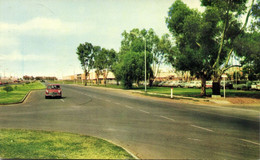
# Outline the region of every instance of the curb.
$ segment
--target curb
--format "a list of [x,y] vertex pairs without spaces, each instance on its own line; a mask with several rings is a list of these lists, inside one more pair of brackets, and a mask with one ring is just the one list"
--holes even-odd
[[[32,91],[31,89],[23,98],[22,100],[17,103],[23,103],[28,96]],[[15,102],[14,104],[16,104]]]
[[139,159],[137,160],[141,159],[139,158],[132,153],[127,149],[123,147],[122,146],[117,144],[110,140],[103,138],[98,138],[100,137],[91,136],[93,137],[104,140],[110,143],[115,145],[116,146],[121,147],[123,149],[133,157],[135,159]]

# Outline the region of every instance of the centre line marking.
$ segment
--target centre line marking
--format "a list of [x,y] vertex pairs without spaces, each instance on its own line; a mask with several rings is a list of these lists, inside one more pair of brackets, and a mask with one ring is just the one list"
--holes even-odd
[[214,131],[206,128],[194,125],[190,125],[190,126],[200,129],[205,130],[210,132],[214,132]]
[[252,144],[259,145],[260,147],[260,144],[249,140],[243,139],[239,139],[245,142],[251,143]]
[[142,113],[151,114],[149,112],[139,109],[139,111],[144,112]]
[[124,106],[127,108],[128,108],[132,109],[133,107],[126,105]]
[[190,140],[198,141],[202,141],[203,140],[192,138],[187,138]]
[[66,102],[62,99],[59,99],[63,102]]
[[176,122],[175,121],[175,120],[164,116],[160,116],[160,117],[168,120]]

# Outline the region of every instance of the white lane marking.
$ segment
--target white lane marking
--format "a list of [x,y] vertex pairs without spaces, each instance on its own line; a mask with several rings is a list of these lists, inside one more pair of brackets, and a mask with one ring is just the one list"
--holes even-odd
[[201,141],[203,140],[192,138],[188,138],[190,140],[197,141]]
[[59,99],[63,102],[66,102],[62,99]]
[[120,103],[116,103],[114,104],[120,105]]
[[214,131],[206,128],[194,125],[190,125],[190,126],[200,129],[205,130],[210,132],[214,132]]
[[244,139],[239,139],[242,141],[247,142],[252,144],[259,145],[260,147],[260,144],[259,143],[248,140]]
[[104,101],[111,102],[111,100],[110,100],[106,100]]
[[175,121],[175,120],[164,116],[160,116],[160,117],[168,120],[176,122]]
[[139,111],[144,112],[142,113],[151,114],[149,112],[139,109]]
[[125,106],[126,108],[133,109],[133,107],[126,105]]

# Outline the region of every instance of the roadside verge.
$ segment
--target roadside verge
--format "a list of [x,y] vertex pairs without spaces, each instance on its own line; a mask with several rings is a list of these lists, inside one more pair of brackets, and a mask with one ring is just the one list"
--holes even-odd
[[34,83],[19,85],[10,85],[14,88],[13,91],[7,92],[5,92],[1,87],[0,92],[0,105],[5,105],[14,104],[23,103],[29,95],[30,95],[31,91],[37,90],[41,90],[45,88],[45,87],[46,86],[39,82],[34,82]]

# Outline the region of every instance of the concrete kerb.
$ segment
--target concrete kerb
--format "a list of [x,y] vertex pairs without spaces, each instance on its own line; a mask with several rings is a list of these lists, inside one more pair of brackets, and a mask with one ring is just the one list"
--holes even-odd
[[[198,101],[206,101],[206,102],[210,101],[210,100],[202,98],[197,98],[189,97],[181,96],[173,95],[173,99],[176,98],[180,99],[184,99]],[[142,91],[133,91],[134,93],[138,93],[152,95],[156,95],[165,97],[169,98],[172,97],[168,94],[153,93],[147,92],[146,93]]]

